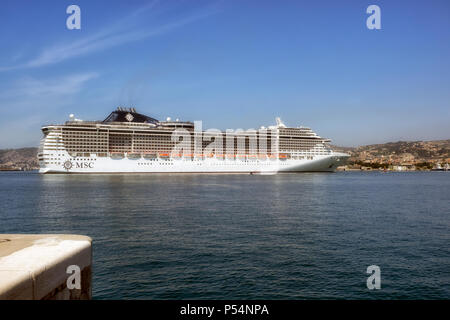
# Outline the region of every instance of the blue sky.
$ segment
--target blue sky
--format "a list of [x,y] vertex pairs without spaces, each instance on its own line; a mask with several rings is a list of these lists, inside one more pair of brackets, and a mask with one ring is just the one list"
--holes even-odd
[[[186,120],[203,120],[203,128],[256,128],[274,123],[274,118],[279,115],[286,124],[310,126],[322,136],[331,138],[336,145],[351,146],[401,140],[450,139],[450,1],[361,1],[353,0],[331,1],[148,1],[141,0],[121,1],[45,1],[3,0],[0,5],[0,148],[35,146],[39,143],[41,125],[66,121],[70,112],[85,120],[102,120],[119,105],[135,107],[140,112],[161,119],[169,116]],[[81,9],[81,30],[67,30],[66,25],[66,7],[76,3]],[[376,3],[381,9],[381,30],[369,30],[366,26],[366,7]]]

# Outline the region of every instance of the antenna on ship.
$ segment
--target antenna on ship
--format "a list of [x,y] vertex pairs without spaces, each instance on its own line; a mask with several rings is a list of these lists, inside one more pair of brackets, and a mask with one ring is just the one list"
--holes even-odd
[[286,128],[286,126],[282,121],[280,117],[276,117],[277,128],[278,127]]

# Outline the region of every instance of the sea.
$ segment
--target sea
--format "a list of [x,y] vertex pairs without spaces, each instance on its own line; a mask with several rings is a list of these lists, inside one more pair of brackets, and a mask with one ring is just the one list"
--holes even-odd
[[[51,233],[88,235],[93,239],[93,299],[398,299],[450,299],[450,172],[375,172],[306,173],[269,175],[225,174],[43,175],[34,172],[0,172],[0,233]],[[374,284],[370,265],[378,269],[379,289],[368,286],[368,282]]]

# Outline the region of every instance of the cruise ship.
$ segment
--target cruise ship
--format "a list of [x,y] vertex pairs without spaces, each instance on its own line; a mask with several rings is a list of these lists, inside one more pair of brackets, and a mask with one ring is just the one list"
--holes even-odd
[[308,127],[288,127],[277,117],[275,125],[246,130],[239,129],[222,131],[213,129],[203,130],[201,121],[193,122],[167,119],[163,122],[140,113],[133,108],[118,107],[104,121],[85,121],[75,118],[72,113],[63,125],[46,125],[41,128],[43,134],[38,153],[39,173],[220,173],[274,174],[285,172],[314,172],[318,171],[333,172],[339,166],[344,165],[349,155],[333,151],[328,144],[330,140],[319,136]]

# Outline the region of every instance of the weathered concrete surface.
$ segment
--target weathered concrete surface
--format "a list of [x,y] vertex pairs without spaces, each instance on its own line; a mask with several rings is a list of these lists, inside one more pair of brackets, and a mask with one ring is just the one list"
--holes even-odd
[[[0,234],[0,299],[31,299],[35,300],[44,299],[91,299],[91,273],[92,251],[91,247],[92,239],[86,236],[49,234],[45,235]],[[77,265],[81,271],[81,289],[67,289],[67,280],[73,274],[65,272],[70,265]]]

